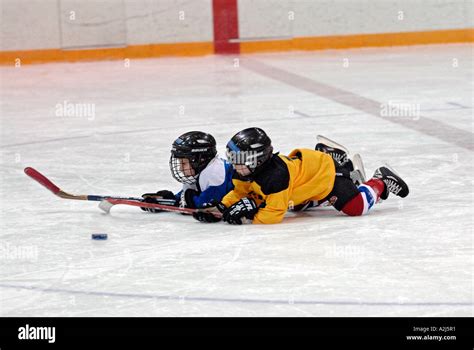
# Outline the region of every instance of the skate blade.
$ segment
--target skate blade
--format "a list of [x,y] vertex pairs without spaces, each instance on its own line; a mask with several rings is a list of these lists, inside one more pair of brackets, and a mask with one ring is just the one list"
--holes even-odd
[[317,135],[317,139],[318,143],[321,143],[326,145],[330,147],[339,149],[345,152],[349,158],[350,153],[348,149],[342,145],[326,137],[321,135]]
[[366,182],[367,178],[364,165],[361,157],[358,153],[353,156],[352,161],[354,168],[354,169],[359,171],[362,179],[362,182]]

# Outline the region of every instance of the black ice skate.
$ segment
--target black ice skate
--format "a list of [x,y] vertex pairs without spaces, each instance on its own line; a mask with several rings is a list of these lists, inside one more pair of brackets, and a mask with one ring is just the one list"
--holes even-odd
[[315,147],[315,150],[329,154],[339,166],[346,168],[351,173],[354,169],[353,164],[348,154],[348,150],[343,146],[321,135],[317,135],[318,141]]
[[381,180],[385,183],[385,187],[384,191],[381,195],[380,198],[384,200],[388,198],[389,193],[393,193],[393,194],[403,198],[409,194],[409,190],[408,186],[402,178],[391,168],[387,165],[377,168],[373,177]]

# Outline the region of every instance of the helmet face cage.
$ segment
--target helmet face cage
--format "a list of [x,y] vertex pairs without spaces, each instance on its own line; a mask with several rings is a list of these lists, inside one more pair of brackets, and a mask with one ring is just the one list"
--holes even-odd
[[[190,185],[195,184],[200,173],[217,154],[215,139],[211,135],[197,131],[193,131],[184,134],[179,137],[173,142],[169,164],[173,177],[179,182]],[[187,159],[191,169],[183,169],[183,159]],[[186,175],[192,168],[194,175]]]
[[[171,172],[173,177],[179,182],[185,184],[192,185],[196,183],[198,175],[199,174],[193,166],[191,160],[186,157],[176,157],[172,152],[169,162]],[[194,170],[195,175],[185,175],[184,169],[182,169],[182,159],[186,159],[190,160],[190,165]]]
[[[209,149],[203,152],[197,152],[192,154],[181,152],[174,150],[171,151],[171,155],[169,163],[172,174],[175,179],[179,182],[190,185],[195,184],[200,173],[216,155],[217,151],[214,149]],[[194,170],[194,175],[185,175],[185,169],[182,168],[182,160],[186,158],[189,162],[190,167]]]

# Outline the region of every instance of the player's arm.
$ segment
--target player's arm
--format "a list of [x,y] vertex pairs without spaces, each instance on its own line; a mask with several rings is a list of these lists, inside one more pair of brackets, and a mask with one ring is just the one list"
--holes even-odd
[[250,183],[248,182],[237,179],[233,179],[234,189],[232,190],[223,197],[221,202],[224,206],[228,208],[237,202],[241,199],[247,196],[248,192],[249,194]]
[[[210,209],[213,208],[223,214],[228,208],[241,201],[241,198],[245,198],[249,191],[250,183],[236,179],[233,180],[234,189],[229,192],[223,197],[221,201],[215,200],[215,199],[203,204],[201,207]],[[220,220],[213,215],[209,213],[201,212],[193,213],[193,217],[197,220],[203,222],[215,222]]]
[[286,188],[278,192],[266,195],[257,187],[253,187],[253,191],[251,196],[242,197],[230,207],[226,207],[224,211],[222,211],[223,216],[223,220],[231,224],[240,224],[250,221],[255,224],[271,224],[278,223],[282,221],[287,210],[289,197],[289,190]]
[[271,224],[280,223],[283,219],[288,208],[288,188],[280,192],[271,194],[265,197],[264,196],[264,201],[256,213],[252,221],[253,224]]
[[229,207],[217,207],[221,212],[224,221],[230,224],[241,224],[251,222],[255,224],[272,224],[281,222],[287,210],[288,202],[288,190],[286,190],[266,196],[261,193],[257,193],[259,198],[258,203],[251,197],[243,197]]
[[195,208],[200,208],[204,206],[205,204],[214,202],[215,201],[219,201],[225,196],[227,191],[226,192],[225,184],[223,184],[219,186],[209,186],[207,189],[196,195],[194,195],[192,199],[195,206]]

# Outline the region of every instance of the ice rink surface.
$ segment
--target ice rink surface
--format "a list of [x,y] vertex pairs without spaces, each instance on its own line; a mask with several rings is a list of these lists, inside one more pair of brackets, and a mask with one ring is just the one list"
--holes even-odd
[[[1,68],[1,197],[0,316],[473,316],[473,124],[472,45],[446,45],[269,54],[156,59],[120,61],[24,66],[20,68]],[[110,194],[135,196],[162,189],[179,190],[179,184],[172,179],[168,165],[170,145],[180,133],[197,129],[214,134],[221,155],[229,138],[240,129],[252,126],[264,128],[272,139],[275,149],[285,154],[298,147],[314,148],[317,134],[325,135],[362,154],[369,175],[386,161],[406,179],[412,193],[406,198],[390,197],[365,217],[347,217],[330,208],[288,215],[282,224],[267,226],[233,226],[222,223],[202,224],[187,216],[171,213],[150,214],[133,207],[115,207],[108,216],[99,210],[96,202],[71,201],[57,198],[23,174],[23,167],[32,166],[45,174],[67,192],[79,194]],[[60,106],[89,104],[89,115],[63,115]],[[409,114],[398,116],[387,105],[410,109]],[[108,233],[107,241],[92,241],[91,233]]]

